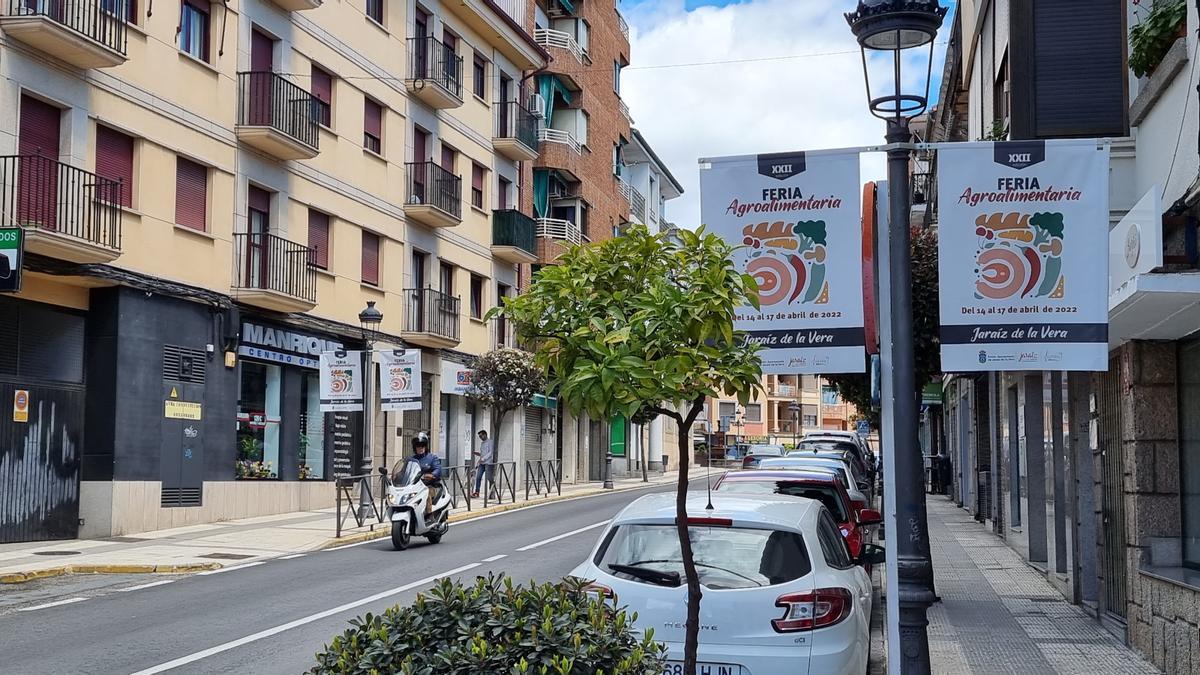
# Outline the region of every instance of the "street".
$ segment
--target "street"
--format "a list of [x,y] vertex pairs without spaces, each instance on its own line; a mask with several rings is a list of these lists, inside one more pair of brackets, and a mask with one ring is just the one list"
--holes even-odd
[[236,673],[298,673],[313,665],[313,654],[344,628],[347,620],[367,612],[378,613],[395,604],[408,604],[438,576],[467,577],[501,571],[520,581],[557,579],[572,570],[593,546],[603,525],[626,504],[654,488],[547,504],[455,524],[443,542],[435,547],[418,541],[407,552],[394,551],[387,538],[361,544],[169,580],[144,575],[110,579],[85,575],[37,582],[42,588],[0,595],[0,633],[9,647],[1,671],[26,674],[84,672],[123,673]]

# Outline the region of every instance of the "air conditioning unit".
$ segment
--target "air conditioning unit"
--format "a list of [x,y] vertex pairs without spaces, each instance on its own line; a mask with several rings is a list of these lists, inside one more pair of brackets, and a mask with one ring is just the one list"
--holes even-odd
[[540,118],[544,118],[546,111],[546,103],[544,98],[538,93],[532,93],[529,97],[528,106],[527,106],[533,115]]

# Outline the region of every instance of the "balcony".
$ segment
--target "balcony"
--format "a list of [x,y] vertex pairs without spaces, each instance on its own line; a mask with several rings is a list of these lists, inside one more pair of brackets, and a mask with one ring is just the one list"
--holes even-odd
[[491,250],[494,257],[516,264],[525,263],[533,263],[537,261],[537,251],[536,246],[537,226],[534,219],[516,210],[509,209],[493,211],[492,228],[493,232]]
[[428,36],[408,38],[409,73],[405,81],[405,85],[409,93],[430,107],[436,109],[448,109],[460,107],[463,103],[463,84],[462,80],[463,60],[454,50],[434,38]]
[[431,161],[406,163],[408,179],[408,191],[404,211],[409,218],[430,228],[452,227],[462,223],[462,197],[461,178]]
[[460,338],[459,298],[428,288],[423,289],[408,289],[404,291],[406,305],[402,337],[405,341],[429,348],[449,348],[459,345]]
[[234,297],[241,302],[280,312],[302,312],[310,310],[316,305],[316,276],[308,262],[311,251],[308,247],[269,233],[234,233],[235,271],[232,288]]
[[567,242],[573,245],[579,245],[587,241],[580,228],[577,224],[567,220],[548,218],[535,218],[537,237]]
[[798,387],[791,385],[779,384],[772,388],[769,394],[771,397],[778,398],[789,398],[791,399],[800,398],[801,393]]
[[238,72],[239,100],[236,133],[239,140],[280,160],[313,159],[319,152],[319,128],[317,118],[317,98],[277,73],[265,71]]
[[584,65],[590,61],[587,57],[586,53],[571,34],[563,31],[544,28],[535,28],[534,35],[535,41],[548,51],[555,50],[567,50],[579,64]]
[[275,5],[287,11],[301,11],[319,8],[322,4],[322,0],[272,0]]
[[545,127],[538,130],[538,140],[542,142],[559,144],[567,146],[577,155],[582,155],[582,145],[571,132],[548,127]]
[[618,189],[622,195],[630,205],[631,217],[635,222],[645,224],[646,220],[646,202],[643,194],[622,178],[618,176]]
[[79,68],[102,68],[120,65],[126,61],[127,25],[121,4],[121,16],[104,7],[101,0],[8,0],[5,15],[0,17],[0,26],[6,35]]
[[533,114],[516,101],[497,104],[496,131],[492,141],[497,152],[514,161],[531,161],[537,158],[540,145],[537,120]]
[[24,155],[0,157],[0,221],[5,226],[15,224],[25,228],[25,250],[51,258],[78,263],[109,263],[121,255],[121,208],[119,204],[120,187],[119,183],[47,157]]
[[619,29],[621,33],[627,41],[630,39],[630,29],[628,23],[620,13],[621,12],[617,12],[617,16]]
[[618,98],[618,103],[619,109],[622,115],[627,121],[630,125],[634,124],[629,107],[621,98]]

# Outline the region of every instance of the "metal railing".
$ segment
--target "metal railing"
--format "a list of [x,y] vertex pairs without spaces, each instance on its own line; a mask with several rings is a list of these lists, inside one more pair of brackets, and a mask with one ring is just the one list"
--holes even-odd
[[575,245],[581,244],[583,240],[582,232],[578,225],[568,220],[548,218],[537,218],[537,237],[546,238],[566,241]]
[[629,124],[633,125],[634,124],[629,107],[621,98],[618,98],[618,106],[621,113],[629,123]]
[[72,30],[84,37],[126,56],[127,42],[127,25],[124,3],[107,7],[99,0],[8,0],[7,16],[46,17],[52,21]]
[[239,104],[237,124],[243,126],[272,128],[314,149],[319,148],[319,131],[316,98],[294,83],[277,73],[266,71],[244,71],[238,73],[239,89]]
[[430,36],[412,37],[408,39],[409,55],[409,75],[412,80],[433,81],[461,100],[463,87],[463,59],[449,46]]
[[104,178],[52,158],[35,155],[0,156],[0,228],[14,225],[56,233],[116,250],[121,247],[121,182]]
[[492,0],[492,2],[509,16],[519,25],[524,27],[527,9],[525,0]]
[[536,247],[537,225],[533,218],[515,209],[507,209],[493,211],[492,245],[516,247],[536,256],[537,251]]
[[567,145],[577,154],[582,154],[582,145],[578,139],[570,132],[548,127],[545,127],[538,130],[538,141],[563,144]]
[[620,192],[626,199],[630,205],[632,217],[639,222],[644,223],[646,215],[646,201],[642,193],[627,182],[622,177],[618,177],[618,187]]
[[[507,492],[509,503],[516,503],[515,481],[516,461],[509,462],[499,462],[492,465],[491,476],[485,476],[482,484],[484,488],[481,492],[484,509],[492,503],[503,504]],[[474,486],[474,477],[472,473],[472,489]]]
[[525,499],[529,500],[531,492],[540,496],[549,496],[553,490],[561,496],[561,460],[555,459],[544,459],[540,460],[525,460]]
[[426,333],[458,341],[460,334],[460,318],[459,314],[460,298],[429,288],[423,289],[408,289],[404,291],[406,298],[406,306],[404,331],[411,333]]
[[568,50],[581,65],[585,63],[585,52],[572,35],[567,32],[543,28],[535,28],[534,34],[535,42],[546,49],[556,48]]
[[407,163],[408,187],[407,204],[428,204],[457,218],[461,218],[462,210],[462,179],[432,161]]
[[[335,481],[336,505],[336,521],[335,538],[340,538],[347,517],[353,517],[357,527],[361,527],[368,522],[368,517],[374,517],[375,521],[372,525],[383,522],[383,512],[382,503],[377,503],[371,489],[372,474],[368,473],[340,478]],[[387,490],[381,490],[381,501]],[[342,511],[344,503],[346,510]]]
[[539,149],[538,119],[527,109],[516,100],[497,104],[496,133],[496,138],[511,138],[519,141],[534,151]]
[[234,289],[250,289],[274,291],[311,302],[316,302],[316,274],[308,262],[312,251],[306,246],[269,233],[234,233],[235,256]]
[[470,465],[442,466],[442,479],[443,487],[451,498],[451,508],[458,508],[460,500],[464,501],[468,512],[471,508],[471,502],[472,474]]
[[621,14],[617,12],[618,23],[620,31],[624,37],[628,40],[630,39],[630,30],[629,26],[627,22]]

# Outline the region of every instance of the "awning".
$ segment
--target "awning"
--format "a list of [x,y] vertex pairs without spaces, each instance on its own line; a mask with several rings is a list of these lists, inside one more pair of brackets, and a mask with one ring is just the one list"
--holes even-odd
[[539,407],[553,410],[557,409],[557,401],[556,397],[551,397],[541,394],[535,394],[531,401],[531,405],[535,407]]
[[1200,273],[1148,273],[1136,275],[1110,296],[1109,307],[1109,347],[1114,348],[1130,340],[1172,340],[1184,338],[1200,330]]

